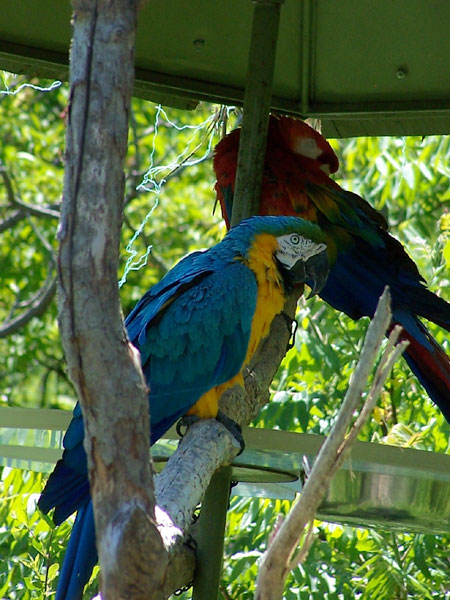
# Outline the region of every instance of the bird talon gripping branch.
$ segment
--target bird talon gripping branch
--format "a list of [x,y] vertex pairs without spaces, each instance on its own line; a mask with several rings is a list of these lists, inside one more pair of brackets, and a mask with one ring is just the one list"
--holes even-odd
[[245,442],[242,433],[242,429],[240,425],[235,421],[226,415],[219,409],[216,418],[216,420],[220,423],[227,429],[240,445],[240,450],[237,456],[241,455],[245,449]]
[[185,415],[180,418],[176,425],[176,431],[179,437],[183,438],[189,428],[196,422],[200,420],[200,417],[195,415]]

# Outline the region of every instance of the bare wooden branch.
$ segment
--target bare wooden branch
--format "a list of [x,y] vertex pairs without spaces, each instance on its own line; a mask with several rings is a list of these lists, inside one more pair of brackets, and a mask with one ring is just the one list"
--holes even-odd
[[25,213],[41,217],[48,218],[52,218],[58,220],[60,217],[60,213],[52,208],[30,204],[22,201],[15,197],[13,204],[23,210]]
[[56,277],[50,275],[42,288],[33,298],[28,309],[17,316],[4,322],[0,326],[0,338],[6,337],[18,331],[28,323],[33,318],[42,316],[45,311],[53,299],[56,291]]
[[[295,550],[307,524],[311,522],[332,477],[341,465],[360,429],[372,410],[382,386],[394,362],[404,349],[403,343],[393,350],[398,336],[397,329],[392,333],[387,347],[388,358],[383,357],[374,379],[373,386],[367,397],[366,404],[362,412],[364,418],[359,417],[356,421],[349,437],[345,439],[346,433],[351,422],[355,411],[359,404],[377,353],[391,317],[389,293],[386,289],[381,298],[375,315],[369,327],[359,361],[354,373],[336,422],[329,437],[325,441],[316,459],[302,492],[290,513],[277,532],[267,549],[261,562],[255,593],[255,600],[276,600],[282,598],[284,582],[290,570],[298,564],[299,556],[294,557]],[[304,559],[306,553],[304,549],[299,559]]]
[[393,366],[397,360],[405,350],[410,343],[406,340],[397,344],[397,342],[402,330],[401,325],[396,325],[389,336],[388,343],[383,353],[375,374],[373,383],[366,400],[352,428],[344,442],[349,446],[353,443],[362,427],[367,420],[381,392],[383,386]]
[[5,218],[0,221],[0,234],[7,230],[13,228],[15,225],[26,217],[26,212],[21,209],[15,211],[9,216]]
[[127,339],[121,315],[117,283],[119,236],[123,209],[124,183],[123,164],[127,146],[128,118],[134,79],[134,53],[138,0],[98,0],[94,3],[83,0],[73,0],[74,33],[71,50],[70,77],[71,86],[68,119],[65,181],[59,237],[59,316],[61,335],[71,378],[77,390],[84,416],[91,495],[93,499],[97,541],[101,571],[101,589],[104,600],[162,598],[167,556],[155,524],[153,484],[148,458],[149,441],[147,388],[141,371],[139,357]]
[[[165,468],[155,481],[155,489],[159,509],[170,516],[171,522],[181,531],[188,531],[192,522],[192,516],[195,508],[202,498],[211,478],[215,471],[226,464],[230,464],[239,451],[239,445],[223,425],[214,420],[203,420],[190,427],[183,439],[177,451],[172,455]],[[162,535],[167,547],[173,543],[172,531],[166,527],[161,527]]]
[[[26,325],[33,318],[42,316],[52,301],[56,291],[56,278],[54,275],[56,264],[56,259],[52,247],[29,216],[24,214],[21,218],[26,217],[28,220],[35,234],[45,249],[49,256],[50,262],[46,279],[41,289],[27,299],[20,302],[16,302],[11,309],[10,314],[0,326],[0,337],[6,337],[16,332]],[[12,315],[18,309],[26,309],[19,315],[13,318]]]
[[15,195],[11,180],[8,172],[4,164],[0,161],[0,174],[3,180],[5,187],[7,195],[8,200],[10,204],[14,204],[15,200]]
[[7,193],[8,200],[10,204],[19,208],[20,214],[32,214],[37,216],[50,218],[59,219],[60,213],[49,207],[43,207],[36,205],[31,205],[24,202],[17,197],[14,191],[10,177],[5,165],[0,163],[0,174],[4,182]]

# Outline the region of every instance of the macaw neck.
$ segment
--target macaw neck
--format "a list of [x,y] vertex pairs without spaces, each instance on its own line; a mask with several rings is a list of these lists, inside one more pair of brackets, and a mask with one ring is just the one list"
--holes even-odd
[[246,365],[250,361],[257,349],[261,340],[269,334],[271,324],[275,316],[283,310],[286,297],[284,282],[275,259],[275,252],[278,247],[277,240],[273,235],[261,234],[256,236],[247,256],[246,265],[254,272],[258,287],[257,301],[245,363]]
[[258,285],[262,285],[267,282],[271,282],[275,286],[281,285],[282,281],[275,258],[275,254],[278,249],[278,243],[275,236],[267,233],[262,233],[256,235],[249,249],[246,261],[247,265],[254,273],[256,277]]

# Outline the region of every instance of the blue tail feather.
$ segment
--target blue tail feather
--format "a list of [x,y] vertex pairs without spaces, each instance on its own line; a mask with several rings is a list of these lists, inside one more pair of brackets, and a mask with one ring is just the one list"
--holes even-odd
[[92,571],[98,559],[95,541],[95,530],[92,501],[89,501],[78,510],[65,556],[63,566],[59,578],[55,600],[81,600],[84,588],[92,573]]

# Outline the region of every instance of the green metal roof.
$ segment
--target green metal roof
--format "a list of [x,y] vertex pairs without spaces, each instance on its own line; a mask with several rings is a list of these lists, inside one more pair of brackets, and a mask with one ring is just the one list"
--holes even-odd
[[[322,118],[322,132],[329,137],[372,135],[450,134],[450,2],[444,0],[289,0],[282,3],[273,88],[272,109],[290,114]],[[136,95],[174,106],[192,109],[199,100],[239,105],[243,100],[254,4],[249,0],[150,0],[140,13],[136,55]],[[2,0],[0,31],[0,69],[67,80],[71,9],[69,0]]]

